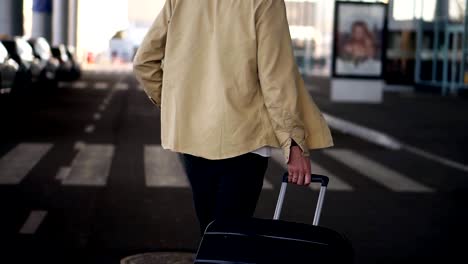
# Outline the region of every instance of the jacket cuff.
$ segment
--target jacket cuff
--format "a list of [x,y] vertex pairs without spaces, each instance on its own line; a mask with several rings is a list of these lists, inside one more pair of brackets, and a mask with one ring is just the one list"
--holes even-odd
[[302,139],[291,137],[287,139],[287,141],[283,144],[282,148],[285,160],[286,165],[287,164],[289,163],[290,153],[290,149],[292,145],[292,141],[294,140],[302,151],[302,156],[304,157],[308,157],[310,156],[310,152],[306,144],[305,139],[300,140]]

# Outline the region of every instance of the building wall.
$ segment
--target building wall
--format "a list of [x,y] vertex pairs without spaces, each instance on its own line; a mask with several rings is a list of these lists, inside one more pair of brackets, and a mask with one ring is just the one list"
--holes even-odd
[[77,41],[77,51],[79,58],[85,61],[88,53],[92,53],[95,56],[104,60],[110,58],[109,49],[109,43],[112,37],[119,31],[124,30],[129,26],[128,15],[128,0],[101,0],[97,1],[93,0],[78,0],[78,18]]
[[147,25],[151,24],[159,13],[163,6],[164,6],[165,0],[128,0],[128,18],[131,23],[142,25]]

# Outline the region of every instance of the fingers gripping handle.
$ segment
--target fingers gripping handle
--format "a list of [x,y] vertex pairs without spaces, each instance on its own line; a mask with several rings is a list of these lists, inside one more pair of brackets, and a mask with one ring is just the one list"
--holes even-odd
[[[318,225],[319,221],[324,200],[326,189],[330,179],[326,176],[314,174],[311,174],[311,183],[321,183],[321,186],[319,196],[315,213],[313,223],[313,225]],[[282,183],[278,199],[274,215],[274,220],[278,220],[280,216],[282,210],[282,206],[284,201],[284,197],[286,192],[286,188],[288,183],[288,173],[284,173]]]

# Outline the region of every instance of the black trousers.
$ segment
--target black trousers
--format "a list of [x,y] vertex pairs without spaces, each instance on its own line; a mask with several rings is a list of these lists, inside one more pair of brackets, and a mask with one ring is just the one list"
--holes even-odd
[[200,231],[202,235],[208,224],[215,219],[224,218],[236,218],[249,217],[253,216],[262,188],[264,176],[268,165],[269,158],[252,153],[248,153],[232,158],[217,160],[211,160],[183,153],[178,153],[192,188],[194,206],[200,226]]

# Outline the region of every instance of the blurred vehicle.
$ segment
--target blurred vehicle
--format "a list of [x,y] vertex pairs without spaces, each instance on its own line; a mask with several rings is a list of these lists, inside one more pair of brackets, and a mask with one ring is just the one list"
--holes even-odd
[[32,38],[27,41],[31,45],[35,57],[39,62],[41,70],[40,77],[39,77],[42,84],[47,85],[51,87],[55,87],[57,83],[56,75],[60,65],[59,60],[53,57],[51,52],[51,48],[49,44],[46,39],[41,37],[37,38]]
[[51,48],[52,53],[55,58],[60,62],[59,68],[57,74],[58,79],[62,81],[73,81],[79,79],[81,76],[81,68],[79,64],[73,56],[70,50],[66,48],[64,44],[57,46]]
[[31,46],[27,42],[26,40],[20,37],[15,37],[13,38],[6,38],[1,40],[1,41],[8,52],[10,57],[19,65],[19,68],[15,78],[13,92],[20,92],[25,91],[31,89],[33,82],[39,81],[40,75],[42,70],[39,61],[35,57]]
[[10,57],[7,50],[0,41],[0,95],[7,94],[11,93],[16,75],[19,69],[19,65],[12,59]]
[[68,58],[72,63],[73,67],[72,68],[72,78],[73,80],[77,80],[81,78],[81,67],[76,58],[73,54],[72,50],[70,48],[66,48],[66,52],[68,56]]
[[51,47],[51,51],[54,58],[58,59],[60,64],[57,73],[57,79],[61,81],[70,81],[72,68],[73,66],[66,53],[64,45],[58,45],[60,46]]

